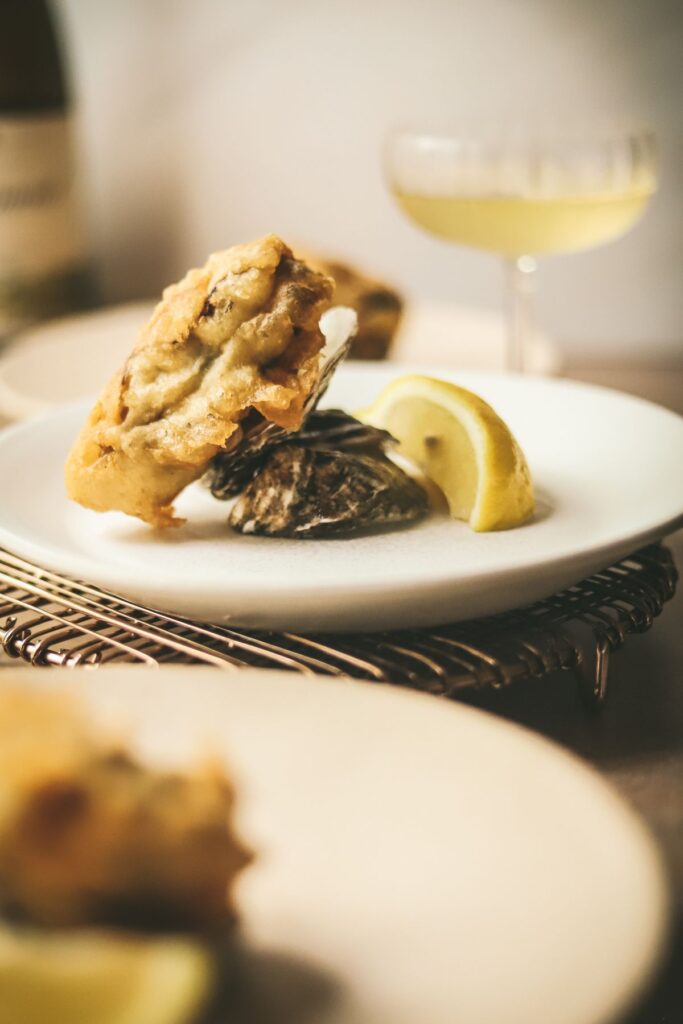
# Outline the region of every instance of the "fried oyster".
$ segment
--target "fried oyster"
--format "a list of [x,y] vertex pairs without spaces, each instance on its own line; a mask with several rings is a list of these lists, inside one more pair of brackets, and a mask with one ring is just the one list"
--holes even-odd
[[335,284],[334,303],[355,309],[358,314],[358,330],[352,344],[350,356],[354,359],[377,360],[386,357],[399,327],[403,311],[403,299],[394,289],[348,264],[337,260],[313,259],[313,266],[333,278]]
[[338,366],[347,357],[357,326],[357,316],[352,310],[338,307],[325,313],[320,322],[326,342],[322,355],[317,381],[306,399],[299,428],[293,431],[266,420],[258,413],[252,412],[246,416],[241,425],[241,441],[237,448],[224,449],[215,455],[210,464],[205,479],[214,496],[222,500],[235,496],[244,488],[261,464],[265,453],[272,447],[285,442],[295,436],[299,438],[311,418],[319,414],[315,411],[318,403],[324,395]]
[[151,769],[97,732],[76,702],[67,695],[17,688],[0,690],[0,911],[12,920],[50,927],[100,926],[130,929],[212,932],[229,927],[236,917],[231,897],[235,879],[252,857],[233,833],[234,791],[230,780],[218,766],[184,773]]
[[71,450],[66,465],[66,487],[72,500],[99,511],[119,510],[158,526],[176,525],[172,503],[182,489],[201,475],[219,450],[238,450],[241,439],[240,421],[250,413],[291,431],[301,426],[306,402],[319,378],[319,354],[324,342],[319,326],[320,316],[329,304],[333,288],[331,280],[297,260],[282,241],[273,235],[211,255],[204,268],[189,271],[182,281],[167,288],[148,325],[142,331],[131,356],[103,392]]

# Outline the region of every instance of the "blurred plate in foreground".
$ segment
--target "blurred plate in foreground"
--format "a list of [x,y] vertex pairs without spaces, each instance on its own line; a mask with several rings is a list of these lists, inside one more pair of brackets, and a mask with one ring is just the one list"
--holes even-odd
[[[131,728],[134,742],[167,764],[194,756],[204,745],[229,761],[239,785],[239,830],[259,854],[254,867],[244,874],[238,893],[246,944],[239,1012],[227,1003],[221,1019],[268,1024],[454,1024],[592,1024],[613,1019],[639,989],[655,965],[662,937],[667,897],[654,844],[633,814],[595,772],[545,739],[480,711],[414,694],[350,682],[247,670],[227,676],[208,669],[103,669],[95,673],[59,674],[58,684],[78,689],[96,714]],[[54,687],[53,673],[22,669],[21,680]]]

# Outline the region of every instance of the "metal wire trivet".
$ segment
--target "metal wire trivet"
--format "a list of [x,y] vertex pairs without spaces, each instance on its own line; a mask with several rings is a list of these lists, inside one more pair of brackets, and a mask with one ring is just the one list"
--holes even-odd
[[651,545],[553,596],[516,611],[445,626],[369,634],[315,635],[248,631],[194,622],[146,608],[90,585],[53,573],[0,549],[0,647],[11,657],[23,658],[33,664],[65,667],[90,666],[123,662],[156,665],[167,663],[206,664],[226,669],[256,666],[310,673],[351,676],[372,681],[393,683],[451,697],[468,687],[503,687],[528,676],[541,676],[560,670],[575,670],[585,697],[597,705],[605,699],[610,652],[621,646],[629,634],[646,631],[674,592],[678,575],[670,551],[661,545]]

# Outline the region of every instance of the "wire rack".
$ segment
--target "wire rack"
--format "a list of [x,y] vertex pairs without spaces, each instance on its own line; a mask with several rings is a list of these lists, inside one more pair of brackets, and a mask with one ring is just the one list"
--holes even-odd
[[0,648],[11,657],[24,659],[34,665],[72,667],[120,663],[165,664],[205,664],[228,670],[258,666],[299,672],[350,676],[377,682],[386,682],[453,697],[466,688],[505,687],[528,676],[543,676],[559,670],[574,670],[586,699],[597,706],[605,700],[610,653],[624,644],[630,634],[646,631],[675,591],[677,572],[668,548],[653,544],[555,595],[520,610],[435,628],[334,636],[247,631],[199,623],[146,608],[98,588],[48,571],[0,549]]

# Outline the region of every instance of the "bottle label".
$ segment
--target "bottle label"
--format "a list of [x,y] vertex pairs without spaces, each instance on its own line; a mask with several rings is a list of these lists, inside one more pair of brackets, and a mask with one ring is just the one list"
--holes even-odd
[[0,117],[0,283],[6,285],[12,282],[44,277],[82,262],[84,253],[83,239],[78,221],[74,191],[74,170],[69,119],[61,115],[30,117]]

